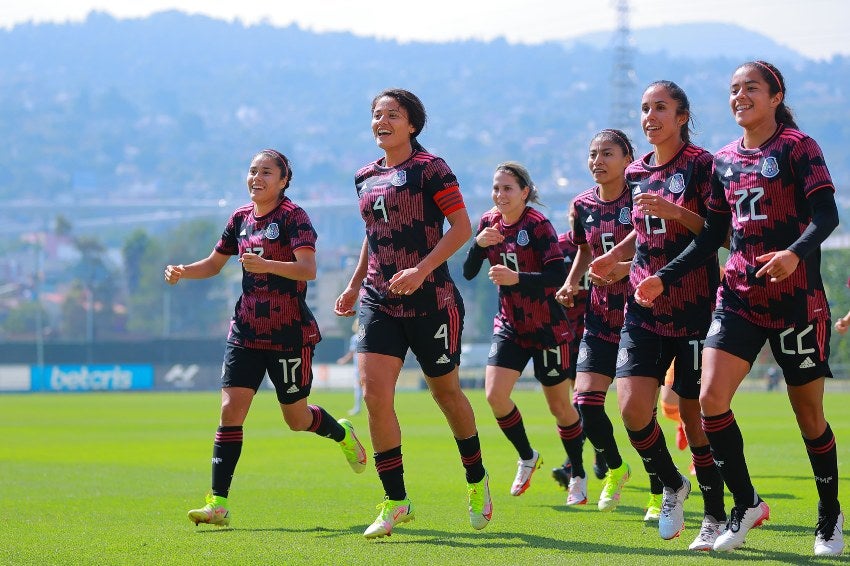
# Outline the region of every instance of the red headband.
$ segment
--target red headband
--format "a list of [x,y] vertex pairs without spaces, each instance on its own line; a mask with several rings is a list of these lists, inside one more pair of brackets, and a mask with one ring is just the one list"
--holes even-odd
[[767,70],[773,77],[777,83],[778,87],[780,91],[784,92],[785,89],[783,84],[780,80],[778,76],[770,67],[767,63],[759,60],[754,61],[754,63]]
[[285,174],[283,178],[289,178],[289,170],[287,164],[287,160],[283,154],[276,150],[272,148],[268,148],[260,151],[259,153],[269,153],[275,156],[280,160],[283,165],[283,171]]

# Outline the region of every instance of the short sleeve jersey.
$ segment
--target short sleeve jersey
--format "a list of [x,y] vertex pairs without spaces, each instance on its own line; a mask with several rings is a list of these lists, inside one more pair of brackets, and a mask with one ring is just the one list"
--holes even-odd
[[[583,273],[579,283],[579,290],[574,299],[574,307],[566,309],[567,317],[574,336],[579,337],[584,333],[584,320],[588,298],[591,286],[587,273]],[[558,242],[564,257],[565,267],[568,274],[578,253],[578,247],[573,238],[573,232],[558,234]]]
[[426,277],[421,288],[410,295],[400,296],[389,292],[389,282],[393,275],[405,269],[414,267],[434,248],[443,236],[443,227],[446,216],[465,207],[455,175],[442,159],[418,149],[405,162],[393,167],[384,167],[379,160],[362,168],[354,175],[361,216],[365,220],[368,251],[368,269],[361,293],[361,303],[396,317],[417,317],[456,307],[462,307],[462,299],[451,277],[445,262]]
[[754,274],[765,264],[755,259],[762,254],[786,249],[800,236],[811,221],[810,196],[820,190],[835,190],[820,147],[812,138],[795,129],[781,126],[776,133],[757,149],[744,149],[741,139],[728,144],[715,155],[712,196],[708,204],[714,211],[731,214],[732,233],[724,280],[717,297],[719,308],[736,313],[757,325],[768,328],[783,328],[791,325],[830,318],[830,313],[820,273],[821,254],[819,248],[800,261],[795,271],[780,283],[772,283]]
[[[291,350],[318,343],[321,339],[318,326],[306,302],[307,283],[271,274],[250,273],[243,269],[242,293],[236,304],[228,337],[229,343],[249,348],[269,350]],[[230,217],[215,250],[221,254],[241,256],[244,252],[252,252],[270,260],[288,262],[295,261],[294,251],[303,248],[314,250],[317,235],[306,212],[288,198],[284,198],[273,211],[261,217],[254,216],[252,203],[239,208]]]
[[[499,310],[494,319],[494,334],[505,336],[524,348],[547,349],[569,342],[573,336],[564,308],[554,299],[558,286],[548,287],[520,283],[512,286],[499,286]],[[519,219],[511,225],[505,224],[500,213],[494,208],[482,215],[476,235],[488,226],[496,228],[505,237],[501,243],[484,248],[484,254],[491,265],[503,265],[520,273],[541,273],[547,263],[564,261],[556,232],[550,221],[534,208],[526,207]]]
[[[621,195],[612,201],[604,201],[599,196],[597,186],[579,194],[573,202],[574,220],[574,238],[577,244],[589,244],[593,257],[598,257],[608,251],[632,232],[632,202],[630,190],[624,190]],[[585,332],[589,335],[614,343],[619,343],[621,329],[624,321],[626,301],[631,289],[629,277],[607,286],[592,286],[585,321]]]
[[[656,299],[651,309],[638,305],[630,293],[627,301],[626,324],[639,326],[656,334],[668,337],[683,337],[704,335],[709,325],[719,279],[718,259],[715,252],[698,267],[674,283],[668,285],[663,294]],[[669,162],[656,166],[650,165],[652,152],[627,167],[626,179],[633,198],[640,193],[656,194],[703,217],[707,214],[706,204],[710,196],[711,184],[712,154],[692,144],[685,144]],[[682,224],[673,220],[666,220],[645,214],[637,207],[633,207],[632,218],[636,235],[636,251],[630,275],[631,283],[633,287],[645,278],[652,275],[681,253],[696,236]]]

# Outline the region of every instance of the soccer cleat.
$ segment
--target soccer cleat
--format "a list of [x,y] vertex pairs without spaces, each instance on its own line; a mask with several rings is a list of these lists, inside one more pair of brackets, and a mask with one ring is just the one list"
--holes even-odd
[[724,523],[716,520],[713,516],[706,514],[702,522],[699,534],[689,546],[689,550],[704,551],[709,551],[713,549],[714,543],[718,537],[725,529]]
[[651,493],[646,506],[646,512],[644,518],[644,522],[658,521],[661,514],[662,494],[653,494]]
[[675,438],[676,442],[676,445],[679,450],[684,450],[688,447],[688,443],[683,426],[683,423],[680,421],[677,426],[676,434]]
[[399,501],[386,498],[383,502],[375,507],[379,510],[379,514],[372,524],[364,531],[363,536],[368,539],[379,538],[385,536],[390,536],[393,528],[396,524],[405,523],[414,520],[414,515],[411,502],[408,498]]
[[669,540],[678,536],[684,528],[684,501],[688,498],[691,488],[691,484],[689,480],[681,475],[682,485],[678,490],[674,490],[665,486],[663,490],[661,512],[659,519],[659,533],[662,539]]
[[568,496],[566,502],[566,506],[579,505],[583,505],[587,503],[587,481],[586,477],[581,477],[575,476],[570,479],[568,490]]
[[227,504],[227,498],[219,496],[215,496],[210,493],[206,495],[206,505],[201,508],[188,511],[188,517],[190,521],[194,522],[196,526],[201,523],[209,524],[224,527],[229,525],[230,521],[230,513]]
[[365,450],[360,442],[356,437],[352,423],[346,419],[340,419],[337,421],[345,430],[345,437],[338,443],[347,461],[354,472],[360,474],[366,469],[367,458]]
[[841,511],[836,516],[828,517],[820,514],[815,534],[814,554],[817,556],[836,556],[841,555],[844,549],[843,529],[844,517]]
[[484,529],[489,523],[492,517],[493,506],[489,488],[489,475],[485,473],[484,479],[476,483],[467,483],[468,505],[469,516],[471,525],[474,529],[479,530]]
[[541,467],[543,461],[538,452],[534,449],[532,459],[526,460],[519,459],[517,463],[518,467],[516,475],[510,490],[511,495],[518,496],[524,493],[530,485],[531,478],[534,472]]
[[569,484],[571,477],[571,465],[568,469],[566,466],[560,466],[552,469],[552,476],[555,481],[563,488],[567,490],[569,489]]
[[608,466],[606,461],[597,454],[594,461],[593,467],[594,475],[600,480],[604,479],[606,475],[608,470]]
[[601,511],[613,511],[619,504],[622,490],[624,485],[630,478],[631,473],[629,465],[623,462],[619,468],[608,470],[598,502],[598,509]]
[[765,520],[769,520],[769,506],[764,502],[760,498],[758,504],[752,507],[734,506],[731,511],[729,521],[727,522],[726,531],[719,535],[714,544],[713,550],[720,551],[730,551],[738,548],[744,544],[746,535],[750,529],[760,526]]

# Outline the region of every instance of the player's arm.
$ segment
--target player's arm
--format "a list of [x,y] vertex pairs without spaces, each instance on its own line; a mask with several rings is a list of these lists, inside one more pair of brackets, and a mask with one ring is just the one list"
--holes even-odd
[[213,277],[219,273],[230,257],[214,250],[208,257],[187,265],[167,265],[164,273],[165,281],[172,285],[177,283],[181,279],[203,279]]
[[288,262],[273,260],[268,260],[254,253],[246,252],[239,259],[246,271],[253,273],[267,273],[299,281],[306,281],[315,280],[316,274],[315,249],[305,246],[293,250],[295,261]]
[[637,233],[633,230],[617,244],[607,252],[599,256],[590,263],[589,270],[591,276],[599,277],[610,281],[610,275],[616,267],[618,263],[623,262],[631,261],[635,253]]

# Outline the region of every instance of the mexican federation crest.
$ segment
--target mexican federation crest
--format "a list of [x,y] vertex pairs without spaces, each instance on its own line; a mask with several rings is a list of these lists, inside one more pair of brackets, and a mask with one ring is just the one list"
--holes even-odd
[[406,182],[406,170],[397,170],[393,175],[390,180],[393,186],[399,187],[404,185]]
[[516,240],[516,243],[521,246],[527,246],[530,240],[527,231],[523,229],[518,232]]
[[626,225],[632,225],[631,216],[631,209],[628,207],[622,207],[619,213],[618,220],[621,224]]
[[775,157],[771,156],[765,158],[762,164],[761,173],[764,177],[768,178],[772,178],[779,174],[779,166],[777,161]]
[[279,227],[277,223],[270,223],[266,228],[264,232],[265,237],[269,240],[273,240],[279,237],[280,233]]
[[670,180],[668,184],[668,190],[674,194],[678,194],[684,191],[685,187],[684,176],[680,173],[676,173]]

